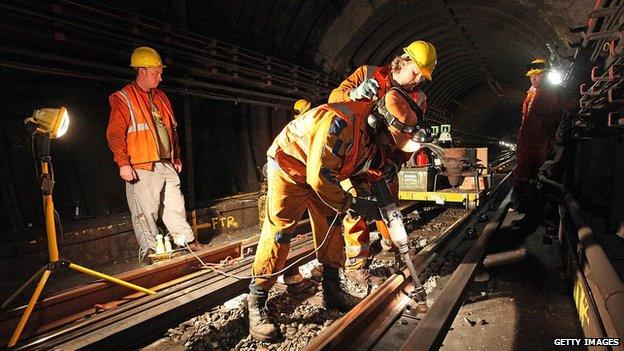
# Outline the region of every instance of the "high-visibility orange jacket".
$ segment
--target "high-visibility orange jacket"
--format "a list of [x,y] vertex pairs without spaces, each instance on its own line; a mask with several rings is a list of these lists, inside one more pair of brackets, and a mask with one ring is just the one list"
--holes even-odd
[[[329,103],[343,102],[350,101],[349,93],[352,89],[356,88],[365,80],[371,78],[375,78],[379,84],[379,89],[377,95],[378,98],[382,98],[392,86],[391,71],[390,66],[377,67],[376,66],[362,65],[340,84],[337,88],[332,91],[328,99]],[[383,148],[382,152],[384,159],[390,159],[397,164],[401,164],[407,162],[411,157],[412,153],[406,153],[395,147],[396,148]],[[417,87],[414,91],[408,92],[420,108],[424,114],[427,106],[426,99],[426,95]],[[383,164],[387,164],[384,160]],[[368,100],[360,100],[363,101],[370,101]]]
[[296,182],[309,185],[327,205],[340,212],[346,211],[351,206],[351,195],[342,189],[339,182],[354,175],[364,173],[368,168],[377,147],[370,139],[370,135],[367,128],[366,119],[374,107],[373,102],[345,102],[347,103],[326,104],[316,107],[287,124],[274,141],[267,153],[268,157],[274,159],[280,168]]
[[[391,76],[391,70],[390,66],[378,67],[376,66],[362,65],[347,78],[335,89],[331,92],[328,101],[330,103],[350,101],[349,93],[352,89],[356,88],[367,79],[374,78],[379,84],[378,97],[383,97],[389,89],[393,87]],[[426,95],[417,87],[413,90],[408,92],[424,113],[426,110]]]
[[513,173],[514,185],[519,186],[536,177],[540,167],[547,158],[554,145],[556,132],[559,126],[562,114],[571,110],[575,105],[574,101],[569,97],[561,87],[555,86],[545,86],[538,89],[531,88],[528,92],[522,107],[522,119],[517,140],[517,166]]
[[[111,110],[107,133],[108,144],[114,155],[114,161],[120,166],[131,165],[135,168],[153,170],[153,162],[160,160],[158,149],[158,135],[151,112],[149,93],[143,90],[134,82],[109,96]],[[166,128],[171,148],[170,160],[175,163],[180,163],[180,152],[176,129],[177,124],[169,100],[163,92],[157,89],[152,89],[154,103],[162,116],[163,122]]]

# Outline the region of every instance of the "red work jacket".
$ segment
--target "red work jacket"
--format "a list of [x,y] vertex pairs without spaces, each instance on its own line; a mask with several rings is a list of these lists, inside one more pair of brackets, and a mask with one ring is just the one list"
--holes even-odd
[[517,140],[517,166],[514,172],[514,181],[517,185],[536,177],[539,169],[550,153],[554,145],[556,132],[559,126],[562,114],[573,108],[574,103],[561,87],[545,85],[539,89],[530,89],[523,104],[522,119]]

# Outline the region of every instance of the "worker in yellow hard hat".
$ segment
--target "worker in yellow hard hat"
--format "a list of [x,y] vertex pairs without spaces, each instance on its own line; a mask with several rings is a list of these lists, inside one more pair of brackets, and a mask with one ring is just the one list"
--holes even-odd
[[186,220],[184,199],[180,189],[180,179],[178,174],[182,169],[182,161],[176,128],[176,122],[170,102],[165,93],[157,88],[162,79],[163,65],[160,56],[154,49],[147,47],[139,47],[134,50],[129,63],[136,71],[135,80],[109,96],[111,110],[107,133],[108,143],[119,169],[120,176],[125,182],[127,199],[131,215],[132,223],[139,246],[139,260],[146,260],[150,253],[155,253],[156,237],[159,233],[156,221],[160,215],[175,244],[182,248],[200,249],[201,245],[195,240],[192,229]]
[[527,69],[526,76],[530,77],[532,76],[536,76],[546,72],[549,68],[548,62],[544,59],[542,58],[538,58],[534,60],[528,65],[527,64]]
[[437,55],[435,47],[429,42],[418,40],[403,48],[404,53],[394,58],[390,65],[380,67],[364,65],[360,67],[331,92],[329,102],[355,101],[368,100],[382,97],[391,87],[399,87],[410,94],[416,103],[424,110],[426,105],[426,97],[420,89],[420,85],[425,79],[430,81],[437,62]]
[[[430,43],[422,40],[418,40],[403,48],[402,54],[394,58],[390,64],[382,67],[364,65],[360,67],[331,92],[328,102],[361,101],[367,101],[373,99],[380,99],[393,87],[398,87],[409,94],[420,109],[423,115],[426,110],[426,96],[421,89],[421,84],[426,80],[431,80],[437,61],[437,55],[435,47]],[[349,279],[362,284],[370,282],[372,277],[368,274],[365,267],[369,253],[370,243],[368,227],[359,217],[351,218],[347,216],[344,220],[346,252],[347,259],[346,268],[346,274]],[[394,148],[383,148],[381,157],[383,162],[379,167],[387,172],[388,185],[398,199],[398,173],[400,166],[410,158],[412,154]],[[359,189],[366,191],[366,180],[356,178],[346,182],[342,185],[351,189],[357,193]],[[383,238],[382,245],[387,248],[393,248],[386,226],[382,222],[378,222],[377,227]]]
[[265,217],[257,247],[252,271],[254,276],[250,283],[250,293],[247,301],[250,336],[260,340],[274,339],[278,330],[271,320],[272,313],[267,313],[266,304],[270,290],[277,280],[277,274],[285,267],[295,230],[304,213],[308,212],[318,261],[322,264],[322,302],[327,309],[336,309],[345,313],[361,301],[342,289],[338,271],[345,264],[345,252],[342,231],[338,218],[348,211],[370,219],[379,216],[379,208],[376,201],[351,195],[339,185],[340,181],[359,173],[367,171],[378,148],[388,143],[405,150],[413,150],[412,138],[417,129],[418,117],[409,96],[397,88],[393,88],[379,102],[348,102],[322,105],[312,109],[298,118],[288,123],[275,139],[267,152],[268,160],[268,185]]
[[311,102],[305,99],[298,99],[293,106],[294,114],[294,118],[296,118],[308,111],[311,107]]
[[550,70],[550,66],[545,59],[537,58],[527,65],[526,76],[531,80],[531,86],[522,105],[522,112],[521,123],[517,139],[517,165],[512,174],[513,184],[512,201],[516,212],[524,215],[520,221],[513,221],[512,226],[518,228],[536,225],[541,217],[543,202],[540,198],[540,194],[536,186],[539,169],[547,159],[555,144],[555,136],[563,115],[570,112],[577,104],[560,85],[552,84],[545,79]]

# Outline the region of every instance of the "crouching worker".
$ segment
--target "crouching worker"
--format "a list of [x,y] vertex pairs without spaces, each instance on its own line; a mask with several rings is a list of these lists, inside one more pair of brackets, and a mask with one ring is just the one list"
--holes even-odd
[[256,339],[267,340],[275,338],[276,329],[267,316],[265,309],[269,291],[276,281],[278,272],[284,268],[290,246],[291,237],[304,211],[308,209],[318,261],[323,265],[322,284],[324,306],[347,312],[360,301],[340,288],[339,269],[344,267],[345,259],[344,242],[341,223],[342,216],[353,214],[370,219],[375,218],[379,212],[375,202],[353,196],[341,188],[340,181],[365,172],[381,145],[395,144],[399,147],[413,147],[411,138],[416,129],[417,116],[408,100],[409,96],[399,89],[394,88],[376,103],[370,101],[327,104],[314,108],[288,124],[276,138],[268,151],[268,184],[266,214],[252,270],[253,276],[248,301],[250,334]]

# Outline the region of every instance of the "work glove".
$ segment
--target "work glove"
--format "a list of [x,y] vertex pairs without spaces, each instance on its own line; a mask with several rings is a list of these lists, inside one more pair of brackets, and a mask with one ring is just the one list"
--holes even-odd
[[377,201],[371,200],[365,198],[357,197],[353,197],[351,205],[349,209],[351,211],[358,215],[360,215],[366,220],[378,219],[381,217],[379,209],[377,205]]
[[370,78],[363,81],[358,87],[353,89],[349,92],[349,96],[351,101],[355,101],[363,99],[372,99],[377,93],[379,89],[379,84],[374,78]]

